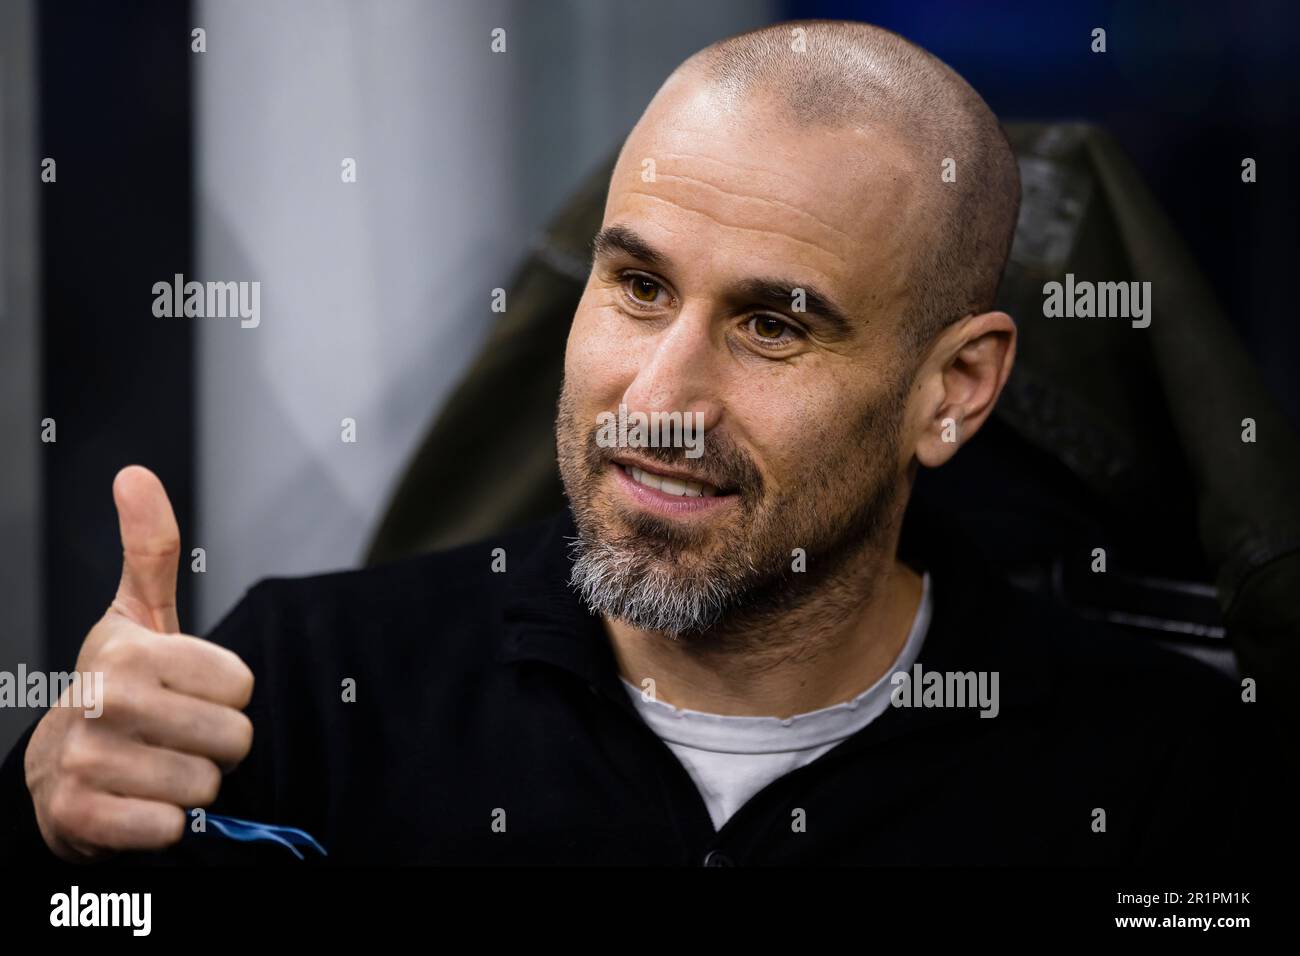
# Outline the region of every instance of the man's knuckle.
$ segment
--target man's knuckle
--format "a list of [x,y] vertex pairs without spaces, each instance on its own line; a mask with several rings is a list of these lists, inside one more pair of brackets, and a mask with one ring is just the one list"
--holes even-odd
[[234,687],[234,696],[238,701],[240,707],[246,706],[252,697],[255,683],[255,679],[252,670],[240,660],[240,667],[236,675]]
[[121,671],[129,673],[140,668],[147,655],[147,651],[140,640],[133,635],[117,634],[103,644],[99,652],[98,669],[106,671]]
[[179,807],[172,805],[168,805],[159,808],[159,829],[163,842],[167,845],[175,844],[181,840],[185,832],[186,820],[185,812]]
[[102,761],[99,749],[86,733],[70,732],[59,754],[59,769],[63,774],[76,779],[83,779],[91,777],[100,769]]
[[242,712],[236,712],[233,727],[234,744],[238,755],[241,759],[251,750],[254,734],[254,725],[250,718]]
[[46,811],[49,821],[61,834],[70,834],[80,832],[88,817],[87,809],[83,796],[77,788],[62,784],[54,789],[47,804]]
[[219,794],[222,781],[221,771],[216,764],[208,760],[203,760],[196,774],[196,793],[198,798],[196,802],[200,805],[206,806],[214,802]]
[[110,693],[107,689],[110,685],[106,676],[105,711],[115,726],[124,726],[134,732],[149,724],[151,713],[148,697],[137,689],[132,688],[132,682],[122,682],[115,685],[114,691]]

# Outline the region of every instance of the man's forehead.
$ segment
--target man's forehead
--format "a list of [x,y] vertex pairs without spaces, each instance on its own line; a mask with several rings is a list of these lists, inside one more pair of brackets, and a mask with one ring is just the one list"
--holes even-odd
[[662,91],[627,139],[610,185],[604,223],[639,220],[647,230],[671,231],[676,245],[706,244],[715,258],[771,256],[803,265],[847,293],[870,273],[898,273],[902,256],[914,254],[909,237],[916,226],[917,175],[913,148],[885,124],[867,121],[836,127],[803,124],[778,102],[756,94],[739,98],[708,84],[681,82]]
[[[909,145],[885,123],[865,121],[841,127],[805,126],[794,121],[784,109],[750,98],[729,109],[696,98],[679,108],[672,101],[649,110],[629,136],[620,160],[621,172],[634,172],[641,183],[647,160],[653,161],[655,178],[664,177],[668,185],[702,183],[710,190],[727,190],[739,197],[753,196],[795,216],[817,220],[848,235],[864,214],[904,202],[915,175],[915,157]],[[625,177],[612,185],[638,185]]]

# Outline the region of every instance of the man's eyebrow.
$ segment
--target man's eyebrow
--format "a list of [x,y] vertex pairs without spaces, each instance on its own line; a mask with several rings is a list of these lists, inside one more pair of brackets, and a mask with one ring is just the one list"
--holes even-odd
[[663,269],[669,265],[669,258],[657,250],[629,227],[616,224],[601,229],[592,240],[593,259],[604,258],[612,258],[621,253],[641,261],[656,268]]
[[807,314],[821,319],[827,325],[832,336],[838,338],[846,338],[852,335],[855,327],[844,311],[837,306],[829,297],[808,284],[779,279],[755,277],[744,280],[738,284],[737,291],[740,297],[766,304],[771,307],[793,311],[794,289],[802,290],[804,310],[795,314]]

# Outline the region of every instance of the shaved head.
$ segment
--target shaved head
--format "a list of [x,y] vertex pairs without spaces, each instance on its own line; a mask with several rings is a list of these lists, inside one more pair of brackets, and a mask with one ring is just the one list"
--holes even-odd
[[[914,346],[922,346],[951,321],[992,308],[1011,244],[1019,208],[1020,184],[1015,155],[995,115],[975,90],[941,60],[893,32],[861,22],[804,19],[763,27],[710,45],[683,63],[673,76],[705,80],[739,101],[759,94],[782,104],[793,124],[807,129],[881,125],[905,142],[914,159],[918,201],[926,210],[923,228],[915,238],[908,296],[914,306],[904,334]],[[941,174],[946,160],[953,160],[954,182],[943,182]]]

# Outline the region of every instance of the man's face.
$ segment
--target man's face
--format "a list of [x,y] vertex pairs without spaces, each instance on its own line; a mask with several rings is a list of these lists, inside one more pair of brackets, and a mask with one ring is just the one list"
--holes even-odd
[[[707,85],[685,80],[664,90],[630,136],[612,178],[597,255],[570,332],[557,430],[561,472],[581,535],[574,580],[595,609],[647,629],[678,633],[700,632],[743,609],[760,612],[796,600],[850,555],[876,540],[892,514],[911,455],[904,421],[911,357],[900,354],[905,272],[918,226],[907,148],[879,127],[801,130],[761,97],[733,103]],[[684,448],[603,447],[596,441],[598,416],[622,405],[632,412],[702,413],[706,436],[702,457],[688,457]],[[645,470],[712,487],[662,485]],[[806,572],[793,573],[797,548],[806,556]],[[803,289],[806,311],[798,311],[795,289]]]

